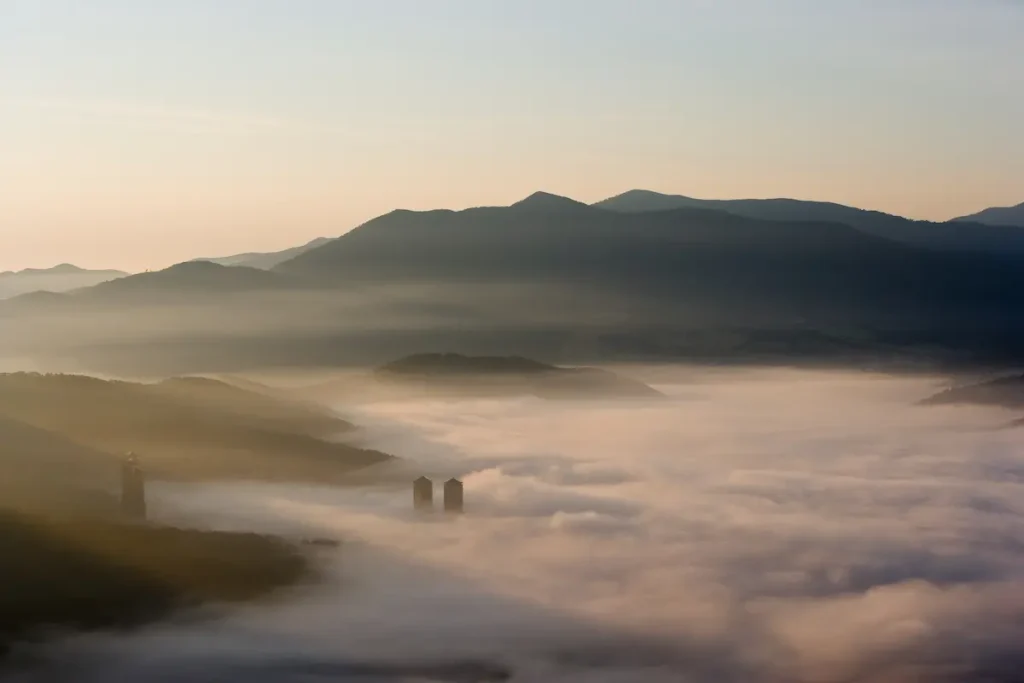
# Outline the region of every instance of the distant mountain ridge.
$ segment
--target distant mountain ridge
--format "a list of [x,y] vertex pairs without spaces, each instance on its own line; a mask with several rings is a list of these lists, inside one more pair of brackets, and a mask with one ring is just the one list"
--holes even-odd
[[871,234],[919,247],[957,251],[975,251],[1004,256],[1008,254],[1024,256],[1024,230],[1015,229],[1019,223],[977,220],[979,215],[947,222],[918,221],[899,216],[827,202],[786,199],[750,199],[716,200],[698,199],[681,195],[670,195],[644,190],[633,190],[596,203],[592,206],[612,211],[635,213],[660,211],[683,208],[701,208],[719,210],[750,218],[780,221],[813,221],[842,223]]
[[95,285],[127,276],[128,273],[117,270],[88,270],[69,264],[63,264],[47,269],[26,269],[19,271],[0,272],[0,300],[34,292],[45,291],[58,293]]
[[14,276],[21,275],[25,276],[30,275],[55,274],[69,274],[90,272],[84,269],[69,263],[64,263],[53,267],[44,269],[34,268],[28,268],[17,271],[6,271],[0,272],[0,277]]
[[175,301],[187,304],[217,304],[219,297],[235,295],[293,291],[306,285],[295,278],[261,269],[241,266],[225,266],[206,261],[188,261],[160,270],[148,271],[62,292],[36,291],[11,297],[0,302],[0,311],[42,311],[46,309],[56,312],[89,305],[152,304],[170,303]]
[[[720,209],[690,207],[644,212],[615,211],[558,200],[559,210],[523,210],[523,202],[507,207],[487,207],[455,211],[396,211],[372,220],[324,246],[282,264],[274,271],[347,286],[359,283],[513,283],[586,290],[608,302],[594,315],[621,320],[627,329],[693,327],[716,331],[723,325],[749,331],[810,334],[828,333],[833,329],[904,329],[893,343],[924,343],[939,325],[960,344],[977,345],[993,326],[1003,325],[1000,335],[1016,333],[1017,324],[1002,325],[1003,316],[1024,307],[1024,275],[1012,252],[929,247],[860,229],[838,220],[788,220],[756,218]],[[1000,228],[997,233],[1024,239],[1024,232]],[[802,203],[784,199],[769,206],[802,207]],[[917,225],[899,217],[886,218],[895,226]],[[952,231],[972,232],[976,226],[956,224]],[[580,309],[565,309],[566,324]],[[533,305],[544,307],[544,294]],[[929,231],[940,223],[921,226]],[[546,206],[556,203],[540,196]]]
[[[962,268],[965,259],[919,250],[905,243],[858,229],[840,221],[784,221],[743,216],[722,210],[694,207],[646,212],[619,212],[590,206],[539,192],[509,207],[488,207],[454,211],[396,211],[374,219],[335,240],[279,265],[274,272],[336,282],[443,280],[517,280],[591,282],[659,289],[663,292],[716,280],[729,289],[743,288],[745,296],[798,295],[804,299],[825,293],[857,296],[887,284],[899,298],[946,293],[956,297],[972,287],[969,281],[953,287],[946,276]],[[932,283],[908,288],[922,274],[914,266],[928,268],[928,279],[940,275],[939,269],[949,269]],[[842,305],[836,298],[829,305]]]
[[81,297],[97,299],[128,296],[165,295],[169,296],[202,293],[213,295],[236,292],[265,291],[290,288],[294,283],[284,276],[262,269],[244,266],[225,266],[207,261],[188,261],[162,270],[146,272],[99,284],[73,293]]
[[974,214],[955,219],[960,222],[970,222],[1001,226],[1014,226],[1024,228],[1024,202],[1018,205],[1009,207],[993,207]]
[[196,261],[209,262],[224,266],[241,266],[268,270],[283,262],[295,257],[305,252],[322,246],[331,240],[331,238],[321,237],[299,246],[275,252],[252,252],[223,257],[192,259]]

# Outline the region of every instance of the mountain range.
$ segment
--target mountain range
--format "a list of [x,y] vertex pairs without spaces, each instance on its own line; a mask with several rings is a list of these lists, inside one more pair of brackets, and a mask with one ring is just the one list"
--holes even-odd
[[[38,292],[63,293],[85,288],[126,277],[131,273],[118,270],[88,270],[69,264],[62,264],[48,269],[27,269],[19,271],[0,272],[0,300]],[[223,257],[194,259],[187,263],[211,263],[223,266],[241,267],[262,270],[267,270],[304,252],[321,246],[332,240],[328,238],[318,238],[303,245],[276,252],[253,252]],[[157,282],[164,277],[147,272],[138,274],[138,278],[143,278],[150,282]],[[202,271],[198,268],[190,273],[198,276]],[[202,282],[195,282],[197,286],[202,286]],[[179,264],[179,268],[187,264]]]
[[[965,222],[929,223],[834,204],[788,200],[704,200],[636,191],[590,205],[540,191],[510,206],[421,212],[397,210],[372,220],[337,238],[305,245],[267,269],[198,261],[124,278],[55,298],[17,298],[0,307],[17,352],[37,354],[49,346],[119,371],[134,357],[141,370],[166,361],[174,372],[231,369],[268,363],[308,364],[375,363],[422,351],[452,351],[481,355],[527,354],[553,361],[659,357],[706,360],[861,362],[864,358],[919,357],[974,363],[1005,363],[1024,358],[1024,228]],[[65,315],[70,302],[79,316]]]
[[[890,319],[982,310],[988,306],[1024,302],[1016,287],[1024,282],[1017,266],[988,251],[923,248],[836,221],[764,219],[699,207],[643,212],[609,211],[540,192],[508,207],[422,212],[396,211],[369,222],[338,239],[276,266],[275,272],[306,280],[346,285],[357,283],[466,283],[545,284],[628,296],[633,302],[656,303],[658,321],[683,306],[692,316],[695,308],[739,312],[742,319],[755,312],[804,318],[835,313]],[[630,317],[636,322],[643,314],[633,306]]]

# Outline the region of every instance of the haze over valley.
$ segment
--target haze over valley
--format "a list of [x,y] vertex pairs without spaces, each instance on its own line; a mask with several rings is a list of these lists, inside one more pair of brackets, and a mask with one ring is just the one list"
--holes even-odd
[[677,199],[634,192],[591,206],[541,192],[509,206],[460,211],[391,212],[333,240],[322,240],[281,255],[262,255],[249,266],[245,258],[190,262],[59,293],[32,293],[0,302],[0,314],[12,332],[0,341],[0,349],[9,357],[32,356],[62,369],[156,375],[256,368],[266,365],[319,366],[376,363],[423,351],[499,354],[528,353],[563,362],[678,360],[704,362],[992,366],[1017,362],[1024,350],[1019,316],[1024,229],[957,222],[929,224],[833,205],[791,201],[696,203],[665,209]]

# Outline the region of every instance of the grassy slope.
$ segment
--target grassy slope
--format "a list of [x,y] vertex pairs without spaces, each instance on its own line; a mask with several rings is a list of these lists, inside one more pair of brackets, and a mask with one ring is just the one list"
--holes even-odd
[[184,478],[243,477],[331,480],[359,464],[386,457],[319,439],[351,429],[350,425],[309,405],[291,403],[210,380],[174,380],[155,385],[100,381],[89,377],[0,375],[0,656],[12,642],[48,635],[55,630],[127,627],[161,617],[178,608],[204,603],[249,600],[295,583],[310,571],[308,560],[298,549],[272,537],[179,529],[132,523],[121,518],[117,499],[121,451],[138,450],[150,477],[162,475]]
[[85,447],[110,454],[137,451],[150,477],[188,480],[226,478],[275,480],[330,481],[342,479],[349,471],[387,460],[387,454],[326,440],[352,430],[352,425],[312,406],[290,402],[205,379],[176,379],[153,385],[105,381],[80,375],[0,374],[0,415],[57,434]]

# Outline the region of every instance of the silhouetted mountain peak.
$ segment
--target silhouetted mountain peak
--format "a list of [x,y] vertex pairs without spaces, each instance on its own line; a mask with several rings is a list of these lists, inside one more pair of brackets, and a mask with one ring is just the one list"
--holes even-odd
[[684,208],[698,204],[700,200],[696,200],[682,195],[671,195],[643,189],[634,189],[592,204],[595,208],[607,209],[615,211],[634,212],[669,210]]
[[686,195],[671,195],[650,190],[640,189],[632,189],[603,201],[611,201],[617,199],[659,198],[688,199]]
[[534,193],[522,200],[511,205],[510,208],[537,211],[576,211],[590,209],[588,205],[566,197],[541,191]]

